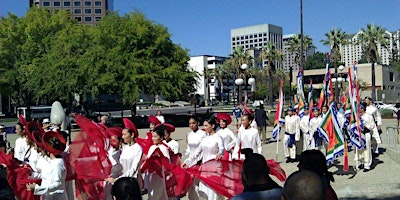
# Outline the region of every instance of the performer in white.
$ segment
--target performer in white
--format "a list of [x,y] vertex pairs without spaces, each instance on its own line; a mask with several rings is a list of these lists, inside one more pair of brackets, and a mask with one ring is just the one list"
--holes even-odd
[[170,137],[172,132],[176,131],[175,130],[175,127],[171,124],[165,123],[161,125],[164,125],[165,127],[165,132],[164,141],[163,141],[172,151],[175,154],[179,153],[179,143],[175,140]]
[[27,152],[29,148],[27,137],[24,130],[24,125],[20,123],[17,123],[16,127],[15,125],[16,130],[16,134],[20,137],[17,138],[15,142],[14,155],[15,158],[22,162],[24,161],[24,157]]
[[378,109],[373,103],[373,99],[370,97],[365,97],[366,107],[366,112],[372,115],[374,122],[376,126],[377,132],[371,132],[372,136],[371,142],[372,148],[372,150],[374,154],[374,156],[378,156],[379,154],[378,148],[378,144],[381,144],[381,140],[380,135],[382,132],[381,128],[382,122],[381,115]]
[[165,119],[163,115],[162,114],[161,110],[158,110],[157,115],[156,113],[156,117],[161,123],[161,124],[165,123]]
[[360,104],[361,115],[364,125],[364,129],[363,131],[366,143],[366,147],[360,150],[358,150],[358,154],[356,154],[355,159],[355,160],[359,160],[362,164],[358,167],[361,169],[365,169],[362,171],[367,172],[371,169],[372,160],[371,141],[371,133],[376,127],[374,120],[371,114],[367,113],[366,110],[367,104],[364,102]]
[[62,135],[52,131],[47,131],[43,136],[43,147],[47,153],[47,155],[50,159],[48,166],[44,166],[41,173],[41,177],[42,181],[40,185],[38,185],[35,183],[30,183],[26,184],[27,191],[34,191],[34,195],[42,195],[41,199],[46,200],[51,200],[55,199],[60,200],[67,200],[68,198],[65,185],[65,181],[67,172],[64,162],[60,155],[64,150],[66,146],[66,142]]
[[223,159],[227,160],[231,160],[232,159],[232,155],[231,154],[236,143],[237,138],[236,137],[234,133],[228,128],[228,125],[231,124],[232,121],[230,115],[229,115],[225,113],[218,113],[216,117],[217,119],[217,123],[219,123],[219,125],[220,129],[217,132],[217,133],[223,140],[224,147],[225,149]]
[[[222,158],[224,150],[223,143],[222,139],[216,132],[218,125],[215,118],[211,117],[210,119],[204,121],[203,126],[208,135],[208,136],[204,138],[201,142],[199,146],[193,154],[182,163],[182,167],[193,166],[201,155],[202,153],[202,164],[210,160],[215,159],[217,160]],[[202,195],[192,199],[203,199],[214,200],[225,199],[216,193],[216,192],[200,181],[199,188],[199,193]],[[219,167],[218,165],[214,167]]]
[[[302,151],[308,150],[307,149],[307,137],[309,134],[309,133],[310,113],[309,108],[308,106],[305,106],[304,110],[305,114],[300,120],[300,126],[301,134],[300,139],[303,139],[299,141],[301,143],[295,147],[297,148],[297,155],[300,155]],[[300,144],[302,147],[303,148],[299,148]]]
[[297,161],[296,160],[296,141],[298,141],[300,137],[300,118],[296,115],[294,115],[294,110],[291,106],[286,113],[289,114],[285,116],[285,120],[284,124],[285,128],[285,134],[283,140],[284,152],[286,159],[286,163],[293,162]]
[[[122,141],[122,128],[116,127],[112,127],[114,128],[107,128],[106,131],[109,136],[110,140],[110,146],[108,152],[108,157],[111,163],[112,167],[110,177],[114,179],[120,177],[122,174],[122,166],[120,162],[120,158],[122,151],[121,147]],[[104,195],[106,200],[112,200],[111,190],[112,186],[113,185],[109,182],[105,181],[104,190]]]
[[313,113],[314,117],[310,120],[309,130],[309,134],[307,137],[307,150],[309,150],[313,149],[320,150],[325,156],[326,152],[323,143],[323,138],[319,136],[319,134],[317,130],[320,126],[322,122],[322,117],[320,115],[318,106],[313,108]]
[[237,138],[235,147],[233,152],[232,159],[243,160],[245,159],[245,155],[240,153],[241,149],[248,148],[252,149],[254,153],[255,152],[262,154],[262,145],[259,133],[257,128],[253,128],[251,125],[252,121],[254,121],[254,118],[252,114],[244,114],[241,119],[241,124],[242,122],[243,129],[239,129],[238,137]]
[[[187,132],[186,139],[187,147],[183,154],[189,156],[187,157],[193,156],[193,155],[203,139],[207,136],[206,132],[200,129],[199,128],[199,121],[197,117],[193,116],[189,118],[189,126],[191,130],[188,134]],[[188,191],[188,195],[189,199],[194,200],[198,199],[200,195],[199,190],[199,183],[200,183],[198,178],[194,178],[193,182]],[[195,164],[199,164],[200,163],[202,159],[202,155],[200,155],[195,163]],[[190,167],[192,166],[187,166]]]

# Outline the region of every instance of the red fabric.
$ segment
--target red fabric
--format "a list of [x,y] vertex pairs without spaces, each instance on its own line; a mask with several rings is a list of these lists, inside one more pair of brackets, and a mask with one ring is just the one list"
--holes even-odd
[[161,125],[164,125],[166,130],[169,132],[170,132],[170,133],[175,131],[175,126],[171,125],[173,124],[164,123]]
[[18,191],[16,181],[17,175],[16,170],[19,166],[20,168],[19,164],[20,162],[16,159],[15,159],[13,154],[9,154],[9,155],[6,154],[2,151],[0,151],[0,164],[5,164],[7,167],[7,174],[8,182],[13,191],[14,194],[17,194]]
[[149,124],[150,123],[154,123],[156,125],[161,124],[161,123],[157,118],[156,116],[149,116],[148,119]]
[[243,103],[244,113],[247,114],[251,114],[254,112],[252,110],[247,107],[247,103],[245,102]]
[[124,130],[120,127],[110,127],[112,128],[108,128],[106,129],[107,137],[115,136],[120,137],[122,137],[122,130]]
[[141,146],[144,154],[147,155],[149,148],[153,145],[152,136],[152,132],[150,131],[146,133],[147,137],[148,138],[136,138],[135,141],[136,142]]
[[25,126],[27,125],[27,122],[23,115],[19,115],[18,117],[21,124]]
[[[176,197],[185,196],[191,185],[193,179],[185,170],[180,167],[181,161],[181,154],[173,154],[169,148],[170,157],[170,161],[166,158],[164,156],[160,150],[156,149],[152,155],[147,159],[143,162],[141,169],[143,172],[147,170],[151,173],[156,173],[165,180],[166,190],[169,197]],[[162,173],[162,168],[164,168],[164,176]]]

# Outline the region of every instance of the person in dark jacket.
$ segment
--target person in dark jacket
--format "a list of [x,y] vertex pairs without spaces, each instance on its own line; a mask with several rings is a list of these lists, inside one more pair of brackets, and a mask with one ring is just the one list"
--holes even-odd
[[259,134],[260,134],[261,141],[267,143],[266,134],[266,130],[268,117],[264,108],[263,104],[260,104],[258,109],[255,110],[255,120],[257,124]]

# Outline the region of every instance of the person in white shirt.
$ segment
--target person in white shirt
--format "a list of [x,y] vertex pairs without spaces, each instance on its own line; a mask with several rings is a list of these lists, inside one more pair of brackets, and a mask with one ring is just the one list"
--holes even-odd
[[290,107],[287,112],[289,114],[285,116],[284,127],[285,125],[285,134],[283,140],[284,152],[286,159],[286,163],[293,162],[297,161],[296,160],[296,141],[298,141],[300,137],[300,118],[296,115],[294,113],[294,108]]
[[262,154],[262,145],[261,141],[260,136],[257,129],[252,127],[251,124],[254,119],[253,115],[251,114],[244,114],[241,119],[241,124],[242,122],[243,129],[239,129],[239,132],[237,138],[235,147],[233,152],[232,159],[243,160],[245,159],[245,155],[241,153],[241,149],[248,148],[252,149],[253,151],[257,153]]
[[[148,191],[148,199],[151,200],[158,200],[165,199],[165,200],[169,199],[166,189],[166,185],[164,177],[165,177],[165,170],[163,165],[161,171],[163,177],[160,177],[157,173],[153,171],[147,170],[145,172],[147,175],[148,179],[148,183],[147,187]],[[157,155],[161,158],[159,159],[163,159],[165,158],[169,160],[167,161],[170,161],[170,157],[168,148],[162,141],[165,135],[165,126],[161,125],[162,126],[157,126],[152,134],[152,139],[154,144],[150,147],[148,154],[146,158],[147,159],[149,159],[153,154],[156,150],[161,150],[160,151],[162,155]]]
[[231,116],[226,113],[218,113],[216,116],[220,128],[217,132],[217,133],[223,140],[225,151],[224,150],[224,155],[222,159],[227,160],[231,160],[231,154],[235,145],[236,145],[236,141],[237,139],[235,134],[227,127],[232,121]]
[[[206,132],[200,129],[199,128],[199,119],[195,116],[191,116],[189,120],[189,127],[191,130],[188,134],[187,132],[186,139],[187,147],[183,154],[189,156],[187,157],[193,156],[193,155],[203,139],[207,136]],[[200,183],[198,178],[194,178],[193,182],[188,191],[188,198],[191,199],[198,199],[199,195],[199,183]],[[195,164],[200,164],[202,159],[202,155],[200,155],[195,162]]]
[[382,132],[381,128],[382,122],[381,115],[377,107],[374,105],[373,100],[371,97],[365,97],[366,107],[366,112],[372,115],[374,122],[378,131],[377,133],[371,131],[372,137],[371,141],[373,154],[375,157],[379,155],[378,143],[379,144],[381,144],[381,140],[380,135]]
[[376,127],[375,122],[371,114],[367,113],[366,110],[367,104],[364,102],[360,104],[361,117],[363,121],[364,125],[363,133],[365,138],[366,144],[365,148],[358,150],[358,154],[356,154],[355,159],[361,161],[361,166],[360,164],[359,169],[364,169],[363,172],[368,172],[371,168],[372,161],[371,140],[371,133]]
[[306,150],[307,146],[307,135],[309,135],[309,130],[310,114],[309,107],[307,106],[305,106],[304,110],[305,114],[300,120],[300,128],[301,132],[300,139],[298,144],[296,144],[297,155],[299,156],[301,153],[301,152]]
[[171,150],[174,154],[178,154],[179,152],[179,143],[171,138],[171,133],[175,131],[175,127],[171,124],[165,123],[161,125],[164,125],[165,127],[165,132],[164,141],[166,144]]
[[313,108],[313,113],[314,117],[310,120],[309,130],[309,134],[307,137],[307,150],[311,150],[313,149],[320,150],[325,156],[326,152],[323,143],[323,138],[319,136],[319,134],[317,130],[320,126],[322,122],[322,117],[320,115],[318,106]]
[[[218,125],[215,118],[211,117],[210,119],[204,121],[203,126],[208,135],[208,136],[204,138],[201,142],[199,146],[193,154],[182,163],[182,167],[193,166],[202,154],[202,164],[210,160],[214,159],[218,160],[222,158],[224,150],[223,143],[222,139],[216,132]],[[203,199],[214,200],[223,199],[223,197],[219,195],[212,189],[200,181],[199,189],[201,196],[194,198],[197,199]],[[223,167],[221,166],[214,166],[217,167]]]
[[15,158],[22,162],[24,161],[24,157],[27,152],[29,148],[29,147],[26,134],[24,130],[24,126],[20,123],[17,123],[15,127],[16,129],[16,133],[19,137],[17,138],[15,142],[14,155]]
[[40,185],[33,183],[27,183],[26,187],[28,191],[34,191],[34,195],[42,195],[41,200],[51,200],[55,199],[60,200],[67,200],[68,198],[65,187],[65,181],[67,172],[66,167],[63,160],[60,155],[64,150],[66,146],[66,141],[63,136],[53,131],[48,131],[43,136],[43,147],[47,153],[47,155],[49,158],[49,165],[44,167],[41,173],[41,177],[42,181]]
[[161,124],[165,123],[165,119],[163,115],[162,114],[161,110],[158,110],[156,116],[156,117],[161,123]]

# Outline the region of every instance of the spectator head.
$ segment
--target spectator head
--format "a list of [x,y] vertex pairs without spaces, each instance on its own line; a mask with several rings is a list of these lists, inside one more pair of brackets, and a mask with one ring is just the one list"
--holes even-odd
[[105,124],[107,122],[108,118],[105,114],[104,116],[101,117],[101,123]]
[[142,200],[142,197],[140,188],[137,179],[129,177],[120,177],[112,186],[111,193],[112,195],[114,200]]
[[263,155],[255,153],[253,153],[253,150],[249,148],[246,148],[241,151],[245,155],[245,159],[243,163],[242,175],[242,179],[243,185],[247,186],[251,186],[257,184],[265,184],[269,175],[268,176],[270,170],[267,164],[266,160]]
[[281,199],[286,200],[321,200],[325,199],[325,191],[322,180],[318,175],[313,172],[306,170],[302,170],[293,173],[289,176],[284,185]]
[[5,132],[6,127],[4,125],[0,125],[0,132]]
[[318,150],[308,150],[301,153],[298,166],[299,170],[308,170],[312,172],[313,172],[321,177],[325,177],[329,180],[333,182],[334,180],[332,173],[328,171],[328,170],[326,162],[326,158],[322,152]]
[[6,143],[5,141],[0,141],[0,151],[4,152],[5,154],[6,151],[6,146],[7,148]]
[[157,112],[157,116],[161,116],[162,114],[161,110],[158,110]]

